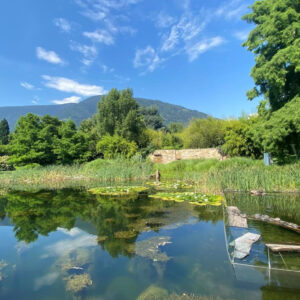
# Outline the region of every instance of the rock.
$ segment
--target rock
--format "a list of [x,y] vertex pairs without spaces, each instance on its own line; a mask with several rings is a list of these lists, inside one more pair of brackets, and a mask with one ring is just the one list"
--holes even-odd
[[261,236],[258,234],[248,232],[242,236],[236,239],[235,238],[234,245],[235,245],[234,256],[235,258],[242,259],[249,255],[249,254],[251,250],[252,244],[259,240]]
[[228,214],[228,218],[229,226],[245,228],[248,228],[247,221],[247,219],[243,213],[242,215],[240,211],[237,207],[233,206],[228,206],[227,209]]
[[292,245],[276,244],[266,244],[266,246],[272,250],[274,252],[300,252],[300,245]]

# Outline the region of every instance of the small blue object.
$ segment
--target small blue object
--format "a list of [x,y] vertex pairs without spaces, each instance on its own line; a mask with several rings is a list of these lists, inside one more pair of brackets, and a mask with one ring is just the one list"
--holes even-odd
[[267,167],[268,166],[272,164],[272,159],[270,153],[264,153],[264,163]]

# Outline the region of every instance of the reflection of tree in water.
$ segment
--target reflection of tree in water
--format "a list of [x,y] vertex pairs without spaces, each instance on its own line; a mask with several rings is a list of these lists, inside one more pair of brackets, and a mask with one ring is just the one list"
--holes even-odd
[[192,217],[199,217],[208,220],[217,220],[217,214],[211,214],[207,208],[197,208],[187,203],[178,203],[154,199],[150,199],[146,196],[116,197],[110,197],[96,196],[84,191],[66,189],[64,190],[58,190],[54,192],[44,191],[32,193],[26,192],[11,192],[6,195],[6,199],[0,200],[0,213],[9,217],[11,222],[14,226],[15,235],[18,240],[28,243],[35,241],[39,235],[46,235],[60,227],[69,230],[75,226],[75,222],[79,219],[86,224],[92,224],[98,236],[98,242],[101,247],[109,252],[111,256],[116,257],[120,255],[133,256],[135,252],[135,243],[138,236],[141,232],[150,231],[158,231],[165,225],[179,226],[184,223]]

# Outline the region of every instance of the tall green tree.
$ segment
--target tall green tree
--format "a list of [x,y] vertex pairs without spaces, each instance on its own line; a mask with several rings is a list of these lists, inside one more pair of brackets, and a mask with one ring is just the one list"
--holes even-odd
[[9,136],[10,132],[9,125],[6,119],[4,117],[0,123],[0,144],[5,145],[7,145],[9,140]]
[[127,89],[120,91],[116,89],[112,89],[107,95],[102,97],[98,104],[98,111],[96,116],[97,120],[98,130],[101,137],[107,135],[117,135],[135,142],[142,147],[145,142],[144,136],[145,136],[144,132],[146,127],[138,104],[133,97],[133,93],[131,89]]
[[158,108],[155,106],[151,106],[149,107],[141,107],[140,110],[141,114],[143,115],[146,126],[148,128],[152,129],[157,130],[163,127],[163,124],[164,120],[159,113]]
[[252,11],[243,17],[244,20],[255,25],[255,27],[250,33],[247,40],[243,45],[250,51],[254,53],[256,62],[251,72],[251,75],[255,82],[255,87],[247,93],[249,99],[251,100],[256,97],[262,95],[268,100],[272,111],[279,109],[298,95],[300,91],[300,0],[261,0],[255,2],[251,7]]

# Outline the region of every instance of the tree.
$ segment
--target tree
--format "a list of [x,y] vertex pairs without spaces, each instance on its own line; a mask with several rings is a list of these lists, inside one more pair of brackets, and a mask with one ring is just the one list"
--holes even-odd
[[168,127],[169,131],[172,133],[179,133],[183,131],[184,127],[182,123],[178,122],[171,122]]
[[184,144],[184,148],[205,148],[218,147],[224,143],[225,130],[224,125],[225,124],[223,120],[219,120],[210,117],[206,119],[193,119],[188,126],[182,133]]
[[152,129],[157,130],[163,127],[163,124],[164,120],[160,115],[156,106],[151,106],[149,107],[141,107],[140,110],[141,114],[143,115],[146,127]]
[[132,157],[137,151],[139,149],[134,141],[129,142],[129,141],[121,137],[122,136],[114,135],[115,136],[106,135],[98,142],[97,147],[97,151],[103,154],[105,159],[112,159],[117,157],[118,156],[122,156],[128,158]]
[[0,144],[5,145],[7,145],[9,140],[9,133],[10,135],[9,125],[6,119],[4,118],[0,123]]
[[258,118],[256,115],[251,117],[243,117],[237,120],[230,120],[226,122],[225,129],[225,142],[222,149],[226,155],[233,156],[250,156],[254,158],[260,157],[262,153],[261,149],[257,146],[254,141],[251,133],[251,129],[257,122]]
[[81,132],[77,132],[75,123],[71,120],[62,123],[59,129],[58,133],[58,137],[55,142],[53,151],[57,156],[57,162],[63,164],[70,164],[74,162],[80,163],[86,161],[87,159],[88,144],[85,138],[85,135]]
[[129,140],[134,142],[141,147],[142,147],[145,142],[144,137],[144,132],[146,127],[138,104],[133,97],[132,89],[127,89],[120,91],[116,89],[112,89],[107,95],[102,97],[98,104],[98,111],[96,116],[99,135],[102,137],[106,135],[118,135]]
[[250,51],[254,52],[256,62],[251,72],[253,78],[256,86],[246,94],[250,100],[263,94],[269,102],[271,110],[275,111],[279,109],[298,95],[300,91],[300,21],[300,0],[262,0],[256,2],[251,7],[253,11],[243,17],[248,23],[252,23],[257,26],[251,31],[247,40],[243,45]]

